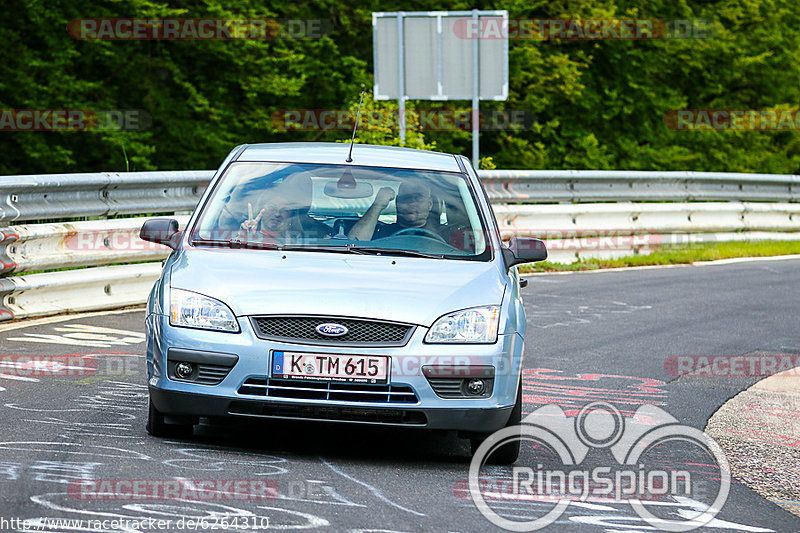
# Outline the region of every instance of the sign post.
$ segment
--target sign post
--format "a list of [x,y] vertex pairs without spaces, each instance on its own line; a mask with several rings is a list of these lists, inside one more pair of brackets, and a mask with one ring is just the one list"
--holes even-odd
[[[508,25],[508,12],[504,10],[488,11],[473,10],[469,11],[403,12],[373,12],[374,82],[374,100],[397,99],[399,104],[399,126],[401,142],[406,142],[405,104],[408,99],[431,100],[471,100],[472,159],[476,169],[479,159],[480,100],[506,100],[508,96],[508,42],[506,33]],[[491,27],[496,31],[482,31]]]

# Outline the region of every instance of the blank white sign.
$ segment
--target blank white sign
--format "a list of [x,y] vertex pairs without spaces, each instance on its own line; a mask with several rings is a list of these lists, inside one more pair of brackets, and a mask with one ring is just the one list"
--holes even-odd
[[[468,100],[473,98],[473,49],[475,41],[471,34],[476,27],[471,12],[406,12],[402,14],[403,38],[402,43],[398,40],[399,13],[373,13],[374,72],[375,76],[374,99],[398,99],[402,96],[412,99],[427,100]],[[484,38],[477,38],[478,54],[479,98],[485,100],[506,100],[508,95],[508,42],[501,32],[484,32],[489,25],[507,27],[508,11],[481,11],[479,15],[481,32],[475,32]],[[400,87],[399,66],[402,51],[404,87]]]

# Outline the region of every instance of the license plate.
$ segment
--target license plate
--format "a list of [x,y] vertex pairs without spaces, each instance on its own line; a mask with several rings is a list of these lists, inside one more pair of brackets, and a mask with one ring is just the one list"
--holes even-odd
[[274,351],[272,361],[272,376],[287,379],[314,380],[368,383],[387,383],[391,358],[385,356],[324,354]]

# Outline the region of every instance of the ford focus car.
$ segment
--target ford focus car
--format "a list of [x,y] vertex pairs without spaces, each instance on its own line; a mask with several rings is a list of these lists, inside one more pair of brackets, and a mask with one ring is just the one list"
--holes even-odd
[[[474,450],[490,432],[519,423],[521,415],[521,371],[526,322],[520,295],[521,282],[515,265],[547,258],[542,242],[515,236],[504,246],[485,191],[469,161],[462,156],[392,147],[323,143],[249,144],[235,148],[221,165],[182,232],[176,219],[149,219],[141,229],[141,238],[173,248],[148,299],[146,320],[149,403],[148,431],[156,437],[190,432],[201,417],[235,417],[257,419],[288,419],[453,430],[472,440]],[[498,449],[496,462],[514,462],[519,443]]]

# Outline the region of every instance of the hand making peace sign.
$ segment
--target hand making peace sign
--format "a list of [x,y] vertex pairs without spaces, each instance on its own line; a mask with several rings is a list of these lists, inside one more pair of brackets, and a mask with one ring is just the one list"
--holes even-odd
[[257,231],[258,229],[259,223],[264,212],[264,209],[261,209],[258,214],[254,219],[253,215],[253,211],[252,204],[248,202],[248,217],[241,225],[241,229],[247,231]]

